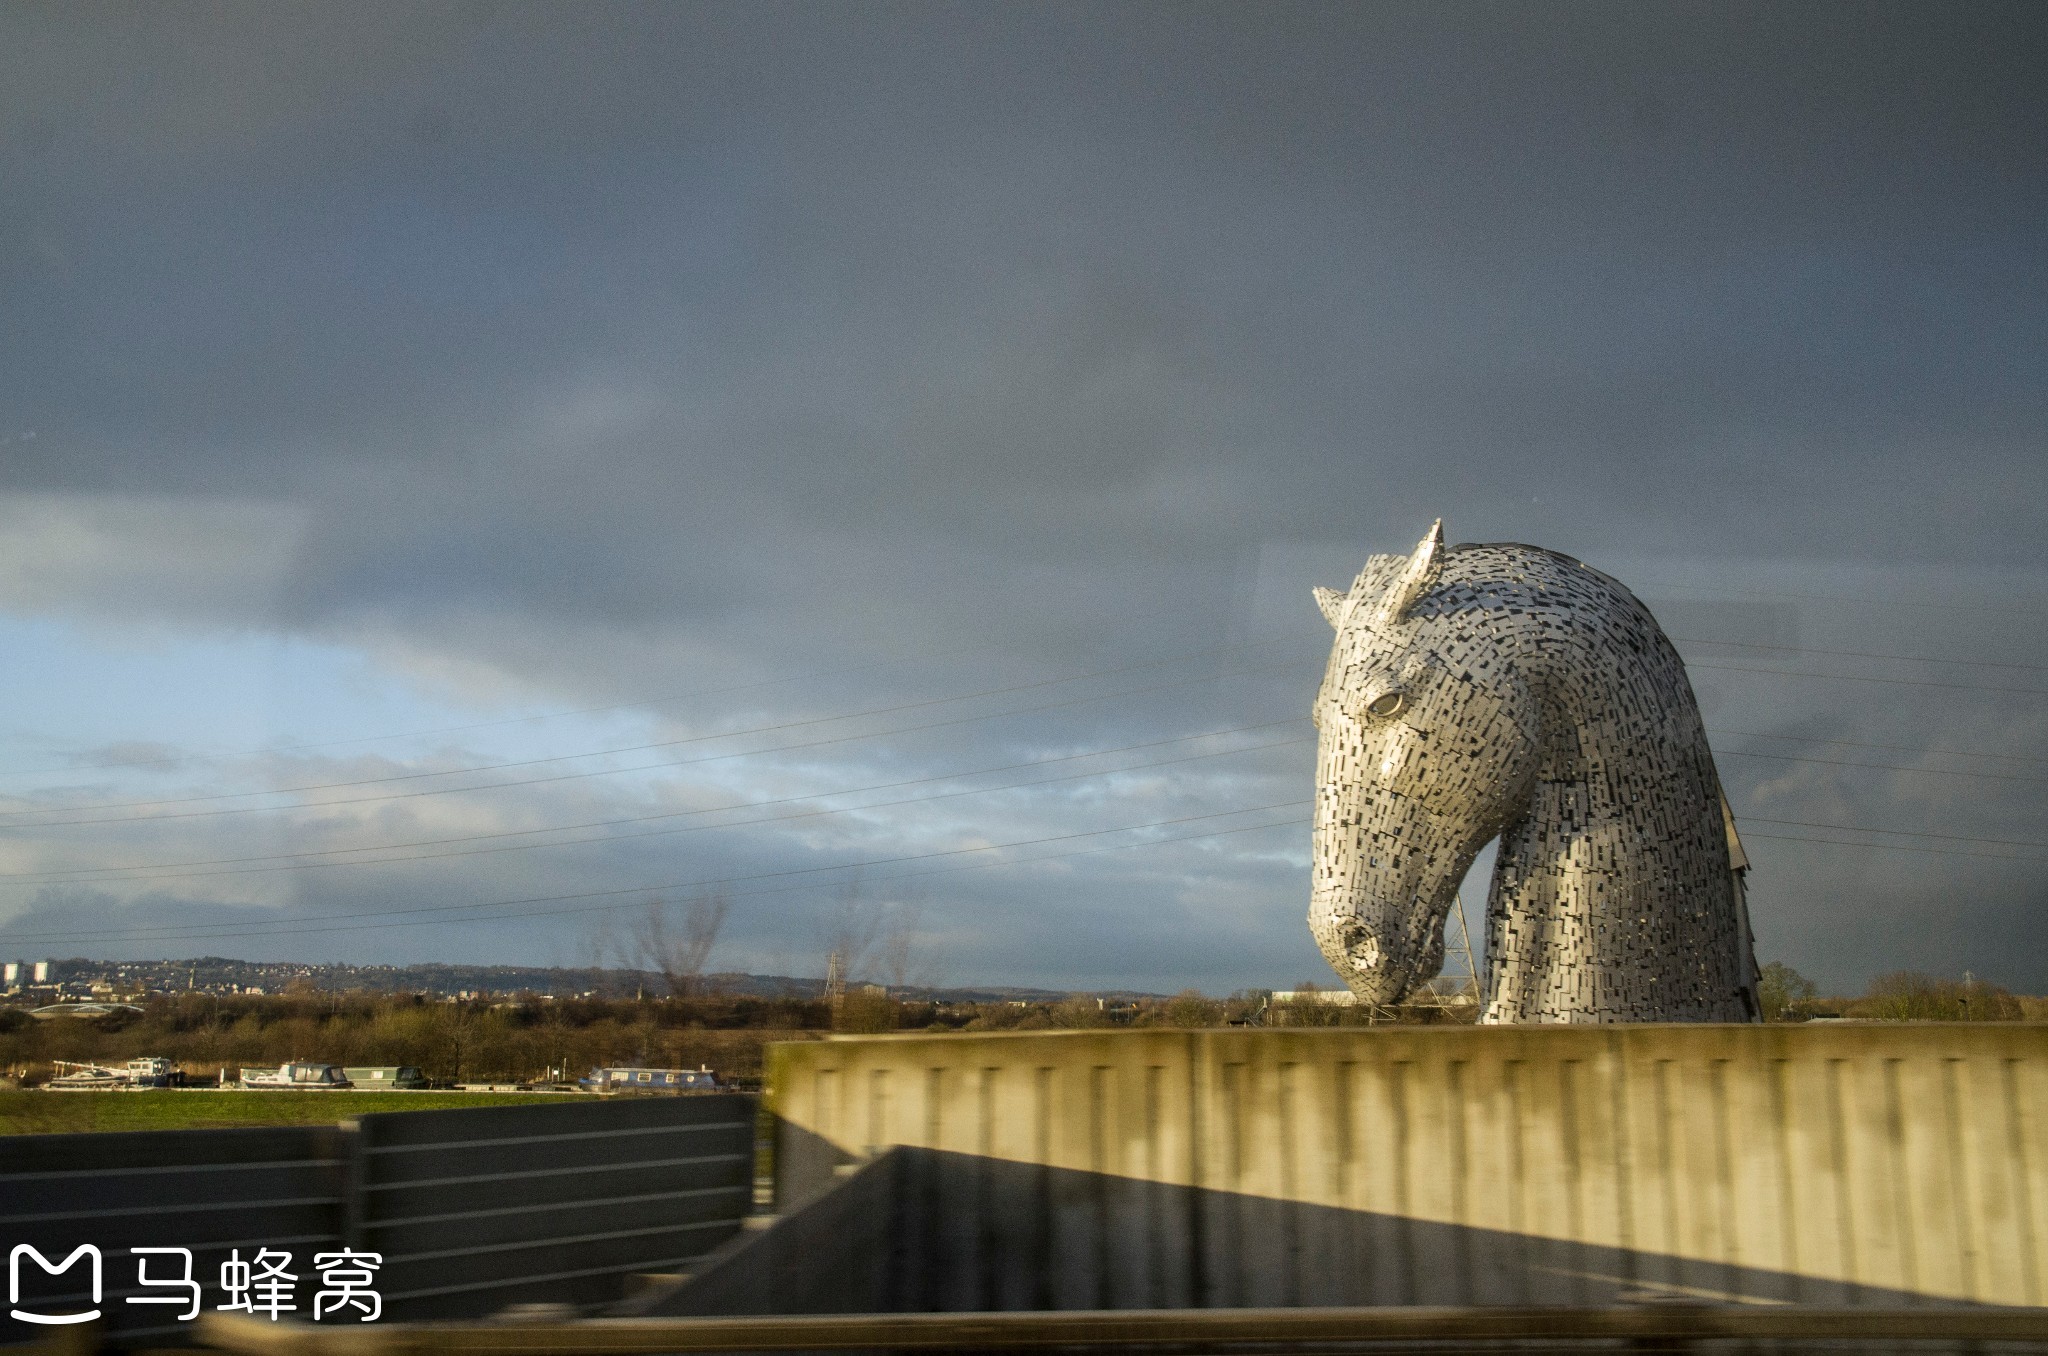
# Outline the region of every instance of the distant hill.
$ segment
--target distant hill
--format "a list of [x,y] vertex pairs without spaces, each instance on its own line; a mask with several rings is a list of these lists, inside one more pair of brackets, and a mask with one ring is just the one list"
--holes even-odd
[[[56,963],[57,978],[66,989],[104,983],[122,989],[283,992],[295,984],[323,991],[421,992],[435,995],[537,993],[566,997],[588,994],[610,997],[665,994],[667,984],[657,972],[623,968],[486,966],[432,963],[403,966],[258,962],[211,956],[173,960],[110,962],[77,958]],[[706,990],[758,997],[819,997],[824,990],[823,979],[725,972],[704,976]],[[1016,986],[989,985],[936,988],[912,987],[907,993],[944,1002],[1053,1001],[1067,997],[1069,991]],[[1157,997],[1133,991],[1113,991],[1104,997]]]

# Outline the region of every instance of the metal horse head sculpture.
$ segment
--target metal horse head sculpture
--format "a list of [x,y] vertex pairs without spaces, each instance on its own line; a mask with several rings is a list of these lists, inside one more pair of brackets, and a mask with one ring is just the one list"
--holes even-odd
[[1478,851],[1497,835],[1501,841],[1486,913],[1484,1022],[1755,1021],[1756,976],[1740,871],[1745,868],[1683,663],[1648,611],[1616,581],[1566,556],[1516,543],[1445,547],[1439,522],[1410,557],[1373,556],[1347,593],[1318,588],[1316,598],[1337,633],[1313,715],[1320,732],[1310,927],[1323,954],[1361,1000],[1391,1004],[1440,972],[1447,912]]

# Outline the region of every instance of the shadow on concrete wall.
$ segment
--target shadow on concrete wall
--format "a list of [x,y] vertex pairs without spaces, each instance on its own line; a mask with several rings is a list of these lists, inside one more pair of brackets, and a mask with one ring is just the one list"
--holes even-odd
[[837,1187],[711,1258],[687,1282],[644,1296],[630,1312],[674,1316],[811,1313],[1388,1305],[1604,1306],[1653,1299],[1903,1307],[1935,1303],[1911,1293],[1671,1256],[921,1148],[899,1147],[845,1173]]

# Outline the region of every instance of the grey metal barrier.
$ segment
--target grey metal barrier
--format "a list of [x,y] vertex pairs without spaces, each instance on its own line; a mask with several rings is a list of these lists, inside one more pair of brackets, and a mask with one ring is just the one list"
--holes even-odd
[[618,1298],[628,1274],[673,1272],[732,1236],[752,1207],[754,1098],[719,1095],[370,1115],[357,1121],[359,1171],[347,1233],[353,1245],[382,1255],[384,1313],[406,1319],[475,1316],[515,1303],[595,1304]]
[[[99,1309],[98,1330],[123,1341],[160,1343],[177,1338],[187,1307],[158,1302],[181,1294],[176,1286],[141,1284],[144,1265],[153,1282],[187,1274],[200,1289],[197,1299],[209,1310],[221,1304],[220,1265],[238,1248],[246,1258],[262,1247],[289,1251],[302,1258],[341,1245],[352,1136],[338,1125],[266,1128],[0,1137],[0,1243],[9,1252],[9,1307],[0,1321],[0,1342],[16,1343],[47,1338],[62,1325],[38,1325],[14,1319],[13,1309],[64,1316]],[[175,1255],[136,1253],[137,1248],[183,1248],[192,1253],[189,1272]],[[80,1247],[99,1250],[70,1262]]]
[[[673,1273],[736,1233],[751,1209],[755,1097],[720,1094],[383,1114],[332,1126],[0,1137],[0,1250],[9,1253],[9,1306],[0,1312],[0,1344],[46,1340],[63,1329],[16,1320],[13,1309],[66,1316],[97,1307],[99,1336],[126,1345],[167,1345],[190,1337],[186,1305],[158,1303],[194,1292],[165,1282],[188,1276],[204,1313],[225,1302],[220,1266],[237,1250],[246,1263],[262,1248],[291,1255],[287,1314],[307,1318],[318,1283],[314,1255],[349,1248],[381,1254],[375,1287],[385,1319],[479,1318],[516,1303],[599,1304],[619,1299],[635,1272]],[[136,1254],[138,1248],[188,1249],[190,1262],[176,1254]]]

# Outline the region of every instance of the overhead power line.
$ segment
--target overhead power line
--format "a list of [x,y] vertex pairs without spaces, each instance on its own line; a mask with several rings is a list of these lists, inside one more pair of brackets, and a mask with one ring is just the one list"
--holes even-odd
[[[1000,851],[1128,832],[1135,832],[1275,810],[1303,808],[1312,802],[1296,800],[1116,827],[855,862],[701,880],[638,885],[616,889],[463,904],[316,916],[291,922],[341,923],[362,918],[397,918],[403,921],[347,927],[232,929],[216,923],[173,928],[0,933],[10,943],[59,939],[123,941],[257,937],[485,921],[494,922],[598,910],[616,905],[582,905],[583,901],[728,887],[732,885]],[[975,866],[1018,865],[1099,851],[1157,845],[1308,822],[1304,816],[1239,828],[1023,859],[1013,863],[979,863]],[[461,913],[552,903],[578,904],[573,908],[464,918],[424,918],[419,915]],[[944,872],[930,871],[892,874],[885,881]],[[789,888],[801,890],[816,888],[813,883]],[[778,893],[767,889],[746,894]]]
[[1733,757],[1901,772],[1918,775],[1965,778],[2035,784],[2048,783],[2048,777],[2026,776],[2017,774],[1865,763],[1847,760],[1834,760],[1742,750],[1715,750],[1716,757]]
[[1955,682],[1860,675],[1825,674],[1794,670],[1761,669],[1749,667],[1687,661],[1687,670],[1700,670],[1762,674],[1784,677],[1792,677],[1988,692],[1994,693],[2048,696],[2048,688],[2005,687]]
[[[1201,675],[1164,684],[1128,689],[1062,702],[995,712],[954,720],[902,727],[817,741],[779,745],[709,758],[633,765],[621,768],[608,768],[541,778],[519,779],[382,796],[354,797],[289,805],[228,808],[187,814],[106,817],[77,820],[27,819],[20,818],[105,809],[143,808],[315,790],[337,789],[522,766],[600,756],[618,752],[641,751],[734,737],[752,733],[771,733],[790,728],[830,722],[1019,690],[1003,689],[874,710],[698,736],[622,749],[593,751],[511,763],[494,764],[307,786],[145,801],[60,806],[0,812],[15,817],[18,823],[0,823],[0,829],[151,822],[157,820],[255,813],[282,813],[429,795],[456,794],[631,773],[808,748],[1002,718],[1146,693],[1218,678],[1277,673],[1309,663],[1287,664],[1260,669]],[[1894,745],[1755,732],[1715,731],[1732,735],[1969,757],[2048,761],[2023,755],[1993,754]],[[1845,675],[1820,675],[1786,672],[1780,676],[1803,677],[1840,677],[1858,681],[1906,682],[1911,680],[1863,679]],[[1043,686],[1105,675],[1093,674],[1026,686]],[[1781,671],[1740,669],[1731,671],[1777,673]],[[2029,689],[1985,689],[2005,691],[2033,691]],[[1948,775],[1991,775],[1953,772]],[[1913,684],[1918,685],[1955,686],[1939,684]]]
[[[866,664],[676,693],[659,694],[595,706],[563,709],[425,729],[345,737],[215,753],[176,754],[158,758],[123,759],[26,769],[0,769],[0,778],[177,765],[239,757],[259,757],[337,747],[474,732],[480,730],[532,725],[536,722],[656,707],[682,701],[765,689],[809,680],[835,678],[903,665],[907,660],[894,658]],[[1978,660],[1815,648],[1689,637],[1670,636],[1674,643],[1716,645],[1773,652],[2029,670],[2048,672],[2048,664]],[[1248,644],[1194,651],[1156,661],[1152,665],[1186,662],[1252,647]],[[951,658],[974,652],[958,649],[939,651],[916,657],[921,660]],[[1096,676],[1128,670],[1112,669],[1075,677]]]
[[[1705,595],[1703,601],[1738,601],[1746,599],[1759,599],[1771,601],[1811,601],[1850,604],[1882,608],[1940,611],[1944,613],[1980,613],[1992,615],[2008,622],[2016,615],[2012,603],[1994,607],[1948,602],[1920,602],[1895,598],[1873,599],[1849,596],[1741,591],[1732,595],[1705,590],[1686,584],[1645,585],[1643,589],[1658,592],[1685,592]],[[2028,609],[2021,605],[2017,615],[2048,620],[2048,611]]]
[[1962,849],[1927,847],[1909,845],[1761,833],[1744,833],[1745,843],[1754,839],[1800,843],[1824,844],[1921,854],[1974,857],[2005,861],[2040,862],[2048,865],[2048,857],[2037,857],[2018,854],[1981,852]]
[[[833,678],[909,663],[900,657],[842,669],[825,670],[747,683],[675,693],[598,706],[552,711],[420,730],[329,739],[223,752],[174,755],[158,758],[116,760],[94,763],[76,763],[49,768],[0,770],[0,778],[126,768],[140,768],[243,757],[257,757],[358,744],[422,738],[581,716],[639,709],[682,701],[756,690],[822,678]],[[941,651],[921,658],[950,658],[964,651]]]
[[[675,693],[598,706],[560,710],[419,730],[347,737],[225,752],[177,754],[159,758],[113,760],[95,763],[75,763],[48,768],[0,770],[0,778],[126,768],[140,768],[244,757],[259,757],[365,743],[386,742],[532,724],[541,721],[666,705],[681,701],[757,690],[810,680],[837,678],[903,665],[912,659],[893,658],[872,663],[680,693]],[[1076,681],[1140,669],[1215,658],[1261,647],[1265,642],[1248,640],[1238,644],[1204,648],[1133,665],[1093,671],[1057,681]],[[917,660],[944,659],[979,653],[968,649],[940,650],[911,658]]]
[[2048,759],[2032,755],[1954,750],[1776,733],[1730,730],[1707,727],[1707,733],[1719,736],[1768,739],[1795,742],[1897,751],[1927,755],[2048,763]]
[[[1308,801],[1295,801],[1138,825],[1001,844],[822,867],[700,881],[635,886],[621,889],[416,909],[322,916],[286,922],[323,924],[313,927],[272,925],[259,928],[232,928],[216,924],[170,929],[130,929],[98,932],[56,931],[11,934],[9,941],[69,940],[78,941],[212,940],[379,930],[401,927],[438,926],[479,920],[473,918],[419,917],[425,914],[473,913],[485,909],[507,909],[529,904],[568,903],[572,907],[490,914],[490,921],[501,922],[608,910],[621,905],[586,901],[727,886],[746,882],[1002,850],[1274,810],[1304,807]],[[919,871],[892,873],[881,882],[995,867],[1026,865],[1084,855],[1208,839],[1273,828],[1307,826],[1307,816],[1296,816],[1258,824],[1035,856],[1007,862],[970,863]],[[1750,832],[1744,839],[1861,847],[2008,861],[2048,861],[2019,855]],[[814,883],[733,892],[733,897],[744,898],[814,889]],[[395,920],[362,924],[352,922],[360,917]]]
[[1818,822],[1787,820],[1745,815],[1739,817],[1739,824],[1757,823],[1881,835],[1914,837],[1992,845],[2048,849],[2048,841],[2026,840],[2008,840],[1913,830],[1886,829]]
[[[664,740],[542,757],[340,781],[171,798],[61,805],[29,810],[7,811],[8,815],[38,815],[103,810],[147,808],[360,787],[533,766],[670,748],[751,734],[770,733],[1016,693],[1165,666],[1182,660],[1168,659],[1095,672],[854,711]],[[1199,675],[1164,686],[1182,685],[1222,675]],[[1012,713],[997,711],[984,719]],[[1142,688],[1130,690],[1140,692],[1157,689]]]
[[[1048,680],[858,711],[641,744],[608,747],[540,757],[327,782],[180,797],[117,802],[91,802],[0,812],[12,816],[143,808],[292,794],[412,781],[646,751],[754,733],[764,733],[1022,691],[1209,658],[1255,647],[1249,642]],[[893,660],[853,668],[615,704],[396,734],[363,736],[245,751],[252,756],[527,724],[539,720],[636,708],[695,697],[761,689],[813,677],[830,677],[898,664]],[[2048,665],[1956,659],[1772,645],[1673,636],[1675,643],[1719,645],[1778,652],[2048,671]],[[1694,662],[1688,668],[1842,681],[1856,681],[2006,693],[2048,695],[2048,690],[1772,669]],[[57,772],[159,765],[236,755],[198,755],[108,762],[42,770]],[[0,776],[29,775],[20,769]]]
[[[572,832],[595,828],[606,828],[687,816],[721,813],[741,809],[889,789],[903,786],[1018,769],[1034,763],[1017,763],[994,767],[862,787],[847,788],[767,801],[735,803],[731,805],[538,827],[481,834],[450,836],[436,839],[414,840],[287,853],[265,854],[231,858],[198,859],[179,862],[142,863],[116,867],[67,868],[30,872],[0,873],[0,879],[19,884],[52,883],[63,881],[78,883],[192,878],[202,876],[240,874],[296,868],[292,866],[253,867],[257,863],[293,863],[313,867],[326,867],[338,865],[371,865],[473,855],[477,852],[420,853],[362,862],[342,862],[317,860],[382,852],[402,852],[408,849]],[[1822,765],[2019,781],[2039,781],[2045,779],[1947,769],[1937,769],[1825,759],[1737,750],[1720,750],[1722,756],[1755,757],[1777,761],[1800,762]],[[1806,742],[1880,748],[1961,756],[2015,758],[2021,755],[1990,755],[1951,750],[1921,750],[1906,746],[1882,744],[1863,744],[1856,741],[1818,739],[1806,736],[1770,735],[1753,732],[1721,731],[1725,734]],[[1106,756],[1114,753],[1295,723],[1289,720],[1200,734],[1076,754],[1036,762],[1059,762],[1081,757]],[[638,837],[660,836],[665,830],[653,834],[617,835],[563,840],[556,842],[522,844],[500,850],[523,850],[631,840]],[[89,823],[147,823],[174,815],[85,821]],[[843,741],[827,740],[795,745],[785,745],[757,752],[777,752]],[[186,869],[221,866],[228,867],[250,865],[247,871],[200,871]],[[659,766],[679,766],[747,755],[734,754]],[[360,798],[356,800],[329,802],[324,804],[350,804],[385,798]],[[748,820],[719,826],[734,827],[772,821]],[[1088,775],[1107,775],[1111,772],[1161,765],[1154,763]],[[984,790],[1015,789],[1037,783],[1021,783]],[[1277,744],[1252,746],[1257,749],[1287,745],[1298,741],[1281,741]],[[259,807],[263,809],[319,808],[318,807]],[[873,806],[846,807],[846,811],[881,807]],[[886,802],[891,806],[910,802]],[[55,827],[47,825],[19,827]],[[646,769],[618,769],[624,771]],[[518,782],[511,785],[531,784]]]
[[[688,759],[566,773],[467,786],[446,787],[299,803],[294,805],[233,807],[162,814],[67,820],[34,820],[0,824],[0,829],[34,829],[88,825],[129,824],[262,813],[288,813],[352,805],[536,785],[648,771],[801,750],[988,721],[1162,691],[1219,678],[1254,675],[1280,671],[1270,668],[1204,675],[1062,701],[919,724]],[[76,807],[58,809],[16,813],[61,813]],[[731,736],[705,736],[705,740]]]
[[[68,872],[22,873],[5,884],[100,883],[190,879],[341,867],[376,866],[575,846],[613,844],[684,833],[795,822],[821,817],[893,808],[1114,775],[1302,744],[1308,740],[1295,738],[1130,765],[892,800],[660,829],[547,842],[499,844],[353,861],[287,860],[395,850],[400,846],[341,849],[185,864],[223,869],[185,870],[142,867],[80,868]],[[1098,756],[1090,753],[888,784],[636,817],[609,823],[623,824],[797,804],[805,801],[920,784]],[[439,840],[441,844],[463,843],[560,830],[520,830]],[[269,865],[230,865],[236,863],[276,863]],[[1186,739],[1156,742],[1182,743]]]
[[[391,864],[480,854],[476,852],[408,852],[412,849],[437,848],[611,828],[863,794],[1162,747],[1297,724],[1294,718],[1027,761],[771,799],[493,832],[235,857],[0,873],[0,882],[15,884],[92,883],[182,879],[294,869]],[[516,844],[484,851],[514,851],[622,842],[674,832],[664,829],[655,833],[610,835]],[[1913,749],[1909,746],[1859,744],[1855,741],[1816,740],[1809,737],[1726,731],[1722,734],[1960,755],[1961,751]],[[1102,776],[1189,761],[1176,758],[1107,769],[1078,776]],[[1206,758],[1294,745],[1304,741],[1286,740],[1195,756]],[[1758,755],[1782,759],[1906,771],[1926,769],[1802,759],[1789,755]],[[818,813],[843,813],[915,803],[919,799],[863,804]],[[1055,778],[978,789],[985,791],[1017,789],[1075,779]],[[729,821],[711,827],[739,827],[809,816],[777,816],[769,819]],[[324,860],[403,851],[406,855],[359,861]],[[215,867],[239,867],[245,870],[203,870]],[[1809,827],[1850,828],[1855,826],[1801,825]],[[947,793],[942,799],[968,793]],[[2012,757],[2017,755],[1962,755]]]
[[1674,643],[1716,645],[1797,654],[1809,654],[1833,657],[1856,657],[1921,663],[2017,669],[2048,672],[2048,665],[2002,661],[1989,661],[1811,648],[1722,640],[1709,640],[1671,636]]

